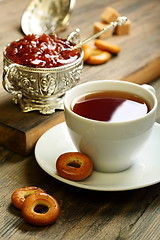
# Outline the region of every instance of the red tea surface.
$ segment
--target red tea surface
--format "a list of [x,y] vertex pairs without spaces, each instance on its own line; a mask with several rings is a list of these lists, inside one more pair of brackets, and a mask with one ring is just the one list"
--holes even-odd
[[145,116],[150,110],[148,104],[140,97],[139,96],[124,92],[112,91],[107,91],[105,92],[99,92],[86,95],[79,98],[74,105],[72,110],[77,114],[86,118],[88,118],[94,120],[110,122],[118,122],[127,121],[139,118]]

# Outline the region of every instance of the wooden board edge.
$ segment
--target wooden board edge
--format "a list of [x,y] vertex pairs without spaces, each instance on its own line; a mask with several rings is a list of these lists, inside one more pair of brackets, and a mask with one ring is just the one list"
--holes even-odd
[[0,145],[1,145],[11,150],[20,154],[23,154],[24,150],[26,147],[26,141],[25,134],[22,132],[12,128],[9,126],[5,125],[2,123],[0,123]]
[[61,113],[57,114],[53,121],[52,119],[46,122],[44,122],[27,132],[23,132],[19,130],[12,128],[9,126],[5,125],[2,123],[0,123],[0,145],[17,153],[23,156],[27,156],[33,153],[34,148],[37,141],[40,138],[42,134],[50,128],[64,121],[64,114],[63,112],[59,112]]
[[[53,127],[58,124],[65,121],[64,114],[64,112],[59,112],[54,119],[54,122],[53,119],[48,120],[46,124],[46,122],[44,122],[37,126],[33,129],[25,133],[26,141],[26,146],[25,155],[28,155],[32,153],[36,144],[36,143],[38,140],[42,135],[44,133],[52,127]],[[29,140],[32,139],[32,141]]]
[[150,63],[145,66],[136,72],[129,75],[129,76],[122,78],[122,80],[131,82],[139,84],[144,84],[149,83],[159,78],[160,76],[160,57],[158,57]]

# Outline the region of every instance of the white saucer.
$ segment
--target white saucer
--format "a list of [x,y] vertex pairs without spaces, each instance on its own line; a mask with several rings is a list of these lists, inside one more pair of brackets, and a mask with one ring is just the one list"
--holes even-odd
[[127,170],[119,173],[102,173],[94,171],[92,175],[86,179],[82,181],[73,181],[65,179],[61,177],[57,174],[56,167],[56,161],[59,155],[65,152],[76,151],[76,150],[70,139],[65,122],[63,122],[50,129],[41,136],[36,145],[35,150],[35,156],[38,163],[43,170],[55,178],[67,184],[86,189],[102,191],[120,191],[127,190],[136,189],[152,185],[160,182],[160,124],[155,123],[152,134],[144,150],[139,158],[133,166]]

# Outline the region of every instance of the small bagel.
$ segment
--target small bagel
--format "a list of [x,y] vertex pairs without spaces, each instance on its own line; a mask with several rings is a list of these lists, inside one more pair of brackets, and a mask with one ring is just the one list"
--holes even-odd
[[60,155],[57,160],[56,165],[57,171],[59,175],[67,179],[76,181],[78,180],[82,180],[86,178],[91,175],[93,168],[93,164],[90,158],[83,154],[79,152],[68,152]]
[[[36,193],[27,197],[23,204],[21,211],[23,216],[26,221],[36,226],[46,226],[54,223],[57,219],[60,213],[60,207],[58,203],[55,198],[46,193]],[[39,213],[35,211],[36,206],[38,206],[39,205],[46,206],[48,209],[48,211],[44,213]]]
[[44,192],[45,193],[46,191],[44,189],[32,186],[28,187],[24,187],[20,188],[13,192],[12,197],[11,195],[11,200],[13,204],[16,208],[21,209],[23,204],[27,197],[31,195],[31,194]]
[[114,54],[118,54],[121,50],[121,49],[122,48],[117,45],[111,43],[107,41],[99,39],[95,40],[95,43],[94,43],[97,48],[103,50],[103,51],[107,51]]
[[82,47],[84,54],[84,59],[83,57],[84,62],[86,62],[88,58],[89,58],[92,53],[93,49],[90,45],[86,44],[85,43]]
[[97,65],[102,64],[106,62],[111,58],[111,54],[105,51],[104,51],[97,49],[93,49],[93,50],[90,56],[87,60],[86,62],[89,64],[93,65]]

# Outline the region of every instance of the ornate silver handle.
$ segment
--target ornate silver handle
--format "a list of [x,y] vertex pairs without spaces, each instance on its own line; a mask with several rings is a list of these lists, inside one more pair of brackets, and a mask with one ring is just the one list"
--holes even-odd
[[22,96],[22,95],[20,91],[16,91],[15,88],[12,84],[10,80],[9,79],[9,75],[13,76],[12,75],[12,72],[13,68],[17,67],[18,65],[16,63],[12,63],[14,64],[11,64],[7,66],[4,67],[3,72],[3,79],[2,84],[5,90],[9,93],[13,95],[15,95],[19,97],[20,99]]

